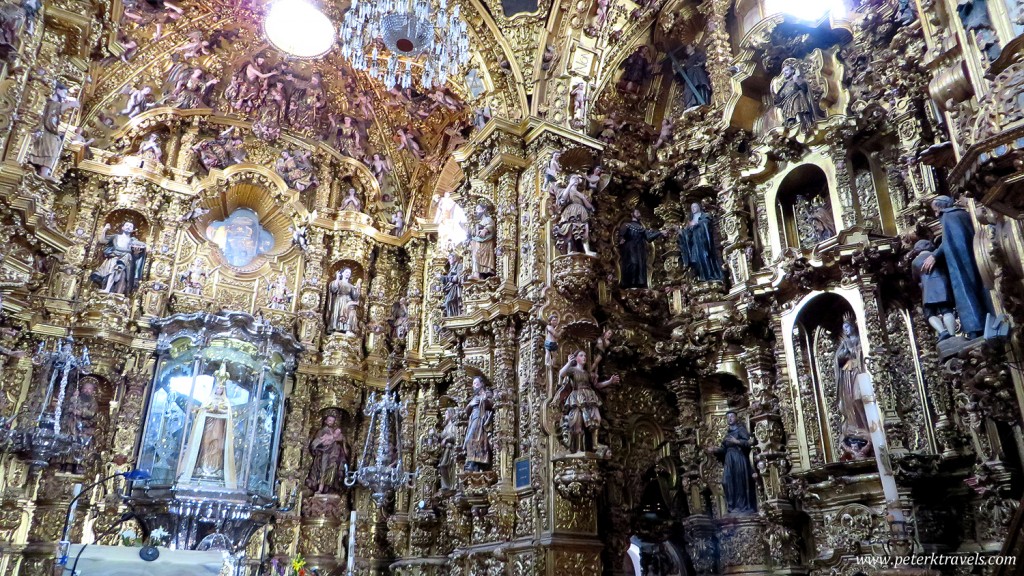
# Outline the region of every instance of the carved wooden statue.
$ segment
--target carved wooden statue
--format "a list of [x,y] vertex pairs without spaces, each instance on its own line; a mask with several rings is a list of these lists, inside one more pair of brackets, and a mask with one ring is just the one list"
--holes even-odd
[[336,492],[342,488],[350,451],[348,443],[338,424],[338,411],[330,410],[323,416],[322,426],[313,437],[308,446],[313,458],[305,482],[305,486],[317,494]]
[[846,314],[843,319],[842,329],[835,355],[835,373],[838,397],[838,403],[841,419],[840,430],[842,449],[847,457],[854,459],[867,458],[871,453],[871,442],[870,429],[864,407],[862,397],[857,380],[866,371],[862,351],[862,345],[855,319],[852,314]]
[[735,412],[730,411],[726,415],[728,429],[720,447],[708,448],[708,452],[723,460],[724,468],[722,482],[728,513],[737,515],[752,514],[757,511],[756,492],[753,480],[754,476],[749,457],[750,449],[753,443],[749,433],[743,424],[739,423]]
[[488,208],[483,204],[479,204],[476,208],[477,220],[470,238],[470,251],[472,258],[472,265],[471,278],[480,279],[495,275],[495,223],[489,212]]
[[101,292],[127,295],[133,292],[141,280],[145,263],[146,245],[133,237],[135,229],[134,224],[130,222],[124,222],[121,233],[110,235],[106,234],[110,227],[109,223],[104,225],[101,234],[100,242],[106,246],[103,250],[104,261],[90,276],[91,280],[99,287]]
[[492,456],[488,430],[493,414],[493,403],[490,392],[487,388],[482,377],[474,377],[472,384],[473,396],[465,410],[469,420],[464,445],[466,452],[466,459],[465,470],[470,471],[481,471],[490,468]]
[[617,374],[604,381],[598,382],[596,366],[588,370],[586,366],[587,358],[585,352],[581,350],[572,355],[558,375],[561,386],[556,396],[563,409],[563,434],[572,453],[598,450],[599,446],[598,436],[601,420],[600,408],[601,401],[596,392],[619,382],[619,378]]

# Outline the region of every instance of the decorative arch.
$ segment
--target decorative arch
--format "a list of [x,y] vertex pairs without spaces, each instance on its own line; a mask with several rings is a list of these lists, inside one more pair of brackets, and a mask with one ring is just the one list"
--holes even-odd
[[[837,191],[836,167],[831,160],[818,152],[807,157],[803,163],[790,165],[776,175],[771,181],[764,199],[768,218],[769,239],[773,254],[781,254],[785,248],[801,248],[794,202],[801,193],[808,194],[800,188],[810,181],[820,186],[824,185],[827,189],[821,192],[821,198],[828,201],[828,212],[831,216],[836,232],[841,229],[842,213],[840,208],[842,204]],[[814,246],[803,246],[809,248]]]
[[795,384],[791,391],[797,414],[797,439],[806,448],[799,453],[804,468],[838,461],[840,456],[839,420],[836,386],[831,355],[834,351],[834,339],[842,325],[844,313],[854,315],[863,351],[873,349],[868,334],[863,298],[855,288],[838,287],[827,291],[815,291],[807,294],[782,316],[782,330],[788,373],[792,375]]

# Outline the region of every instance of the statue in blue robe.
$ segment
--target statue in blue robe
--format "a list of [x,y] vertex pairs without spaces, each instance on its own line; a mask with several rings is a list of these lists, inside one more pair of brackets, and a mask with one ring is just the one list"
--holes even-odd
[[969,340],[980,337],[984,331],[987,315],[992,313],[992,305],[980,275],[973,250],[974,228],[970,215],[966,210],[953,204],[953,200],[948,196],[939,196],[932,201],[932,208],[940,219],[942,227],[941,245],[923,263],[921,269],[925,274],[930,273],[938,261],[945,263],[953,293],[956,310],[959,317],[962,329]]
[[677,242],[680,253],[680,265],[685,269],[691,269],[698,280],[708,282],[722,282],[724,278],[724,272],[713,233],[713,222],[711,216],[704,212],[699,203],[692,203],[691,208],[691,217],[679,231]]

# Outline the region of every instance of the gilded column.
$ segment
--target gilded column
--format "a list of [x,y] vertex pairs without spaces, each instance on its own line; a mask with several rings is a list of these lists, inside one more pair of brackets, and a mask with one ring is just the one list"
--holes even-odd
[[729,37],[727,19],[732,3],[728,0],[707,0],[698,8],[706,15],[707,21],[706,27],[707,33],[707,67],[712,85],[712,99],[715,106],[724,104],[728,101],[732,92],[730,81],[731,75],[728,71],[733,61],[732,44]]

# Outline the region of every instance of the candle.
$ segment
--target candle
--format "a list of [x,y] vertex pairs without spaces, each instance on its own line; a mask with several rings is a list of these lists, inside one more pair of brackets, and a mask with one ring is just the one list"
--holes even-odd
[[356,521],[356,512],[354,509],[350,514],[350,520],[348,544],[347,575],[350,576],[354,574],[355,541]]
[[69,527],[73,525],[76,509],[78,504],[78,498],[81,493],[83,486],[80,482],[73,485],[72,502],[67,514],[67,524]]

